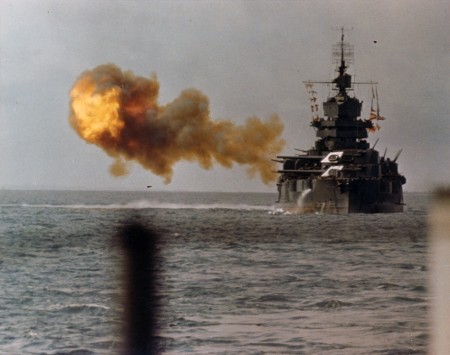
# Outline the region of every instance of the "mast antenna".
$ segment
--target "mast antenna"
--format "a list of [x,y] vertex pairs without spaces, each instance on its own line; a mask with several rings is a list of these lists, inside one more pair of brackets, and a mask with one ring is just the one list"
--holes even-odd
[[341,32],[341,41],[333,45],[332,49],[333,57],[333,63],[345,66],[345,64],[353,64],[354,56],[354,46],[344,41],[345,34],[344,31],[351,30],[354,28],[347,29],[342,27],[338,28],[332,28]]

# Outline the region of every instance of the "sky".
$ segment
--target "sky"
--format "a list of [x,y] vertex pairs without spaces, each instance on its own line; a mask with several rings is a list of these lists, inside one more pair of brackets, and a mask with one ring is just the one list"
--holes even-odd
[[[111,63],[145,77],[156,74],[160,84],[160,104],[171,102],[184,90],[194,87],[209,97],[211,118],[228,120],[242,125],[248,117],[256,116],[264,120],[277,113],[284,125],[283,137],[287,143],[282,154],[294,154],[294,148],[307,149],[314,145],[315,134],[310,125],[309,97],[303,84],[304,80],[331,80],[335,75],[330,49],[340,38],[339,27],[347,27],[346,40],[354,45],[354,65],[348,71],[359,81],[370,80],[377,81],[381,113],[386,119],[378,132],[370,135],[368,141],[373,145],[378,138],[377,149],[392,157],[402,148],[398,170],[407,177],[406,191],[427,191],[450,182],[450,2],[442,0],[384,0],[220,1],[116,1],[110,0],[48,1],[1,0],[0,5],[0,188],[145,190],[151,184],[155,190],[174,191],[275,192],[275,184],[266,185],[248,176],[244,167],[235,164],[230,170],[217,165],[206,171],[195,162],[180,162],[175,165],[172,182],[166,186],[162,178],[136,164],[132,164],[130,174],[124,177],[112,177],[108,170],[112,159],[99,148],[82,140],[69,125],[69,92],[79,75],[100,65]],[[370,97],[369,87],[360,86],[355,93],[363,103],[363,116],[368,117]],[[328,88],[317,87],[321,101],[326,99]]]

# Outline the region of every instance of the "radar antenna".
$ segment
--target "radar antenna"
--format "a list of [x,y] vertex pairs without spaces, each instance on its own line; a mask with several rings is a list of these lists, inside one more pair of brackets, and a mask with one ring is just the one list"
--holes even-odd
[[332,50],[333,63],[340,65],[337,70],[342,76],[347,68],[346,64],[354,64],[354,46],[344,41],[344,35],[345,27],[335,29],[341,31],[341,41],[333,45]]
[[347,89],[351,89],[352,85],[352,80],[350,75],[346,73],[347,64],[353,63],[354,53],[354,47],[347,42],[344,41],[344,27],[340,27],[341,35],[341,41],[334,45],[333,44],[332,51],[333,63],[339,64],[336,70],[339,74],[338,77],[333,80],[333,83],[336,84],[336,88],[339,92],[338,96],[344,99],[347,97]]

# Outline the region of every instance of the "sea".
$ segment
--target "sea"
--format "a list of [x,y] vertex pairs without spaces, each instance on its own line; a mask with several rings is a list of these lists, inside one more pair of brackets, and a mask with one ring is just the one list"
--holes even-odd
[[0,190],[0,354],[122,354],[124,341],[124,252],[115,242],[118,232],[132,219],[157,231],[162,241],[159,251],[159,306],[157,334],[159,354],[425,354],[429,347],[429,300],[427,288],[427,218],[431,195],[425,193],[405,193],[406,212],[396,214],[302,215],[280,213],[273,206],[277,194],[240,193],[138,191],[40,191]]

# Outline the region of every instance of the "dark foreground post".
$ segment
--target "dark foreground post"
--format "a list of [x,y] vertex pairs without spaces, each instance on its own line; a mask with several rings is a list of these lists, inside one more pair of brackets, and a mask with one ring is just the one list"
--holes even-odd
[[124,353],[127,355],[146,355],[158,353],[156,341],[156,328],[158,304],[156,294],[157,273],[156,271],[158,259],[157,251],[158,237],[156,233],[148,229],[138,222],[131,222],[124,225],[120,231],[121,245],[124,251],[125,257],[125,271],[124,276],[125,296],[125,346]]

